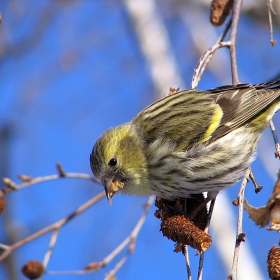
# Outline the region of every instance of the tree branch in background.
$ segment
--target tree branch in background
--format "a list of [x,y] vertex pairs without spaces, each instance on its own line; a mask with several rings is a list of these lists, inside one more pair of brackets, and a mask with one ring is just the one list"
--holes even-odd
[[237,66],[236,53],[236,41],[238,26],[239,19],[243,0],[237,0],[235,1],[234,2],[234,6],[233,10],[232,23],[231,29],[230,40],[231,45],[230,48],[231,68],[232,74],[232,84],[238,84],[239,82],[238,70]]
[[96,183],[98,183],[96,179],[92,176],[88,174],[82,173],[67,173],[63,170],[62,166],[59,162],[57,165],[57,169],[59,174],[51,175],[40,177],[35,177],[35,178],[25,175],[20,175],[17,177],[25,183],[19,184],[17,184],[9,178],[3,178],[2,180],[4,184],[8,187],[7,189],[3,189],[1,190],[2,196],[13,191],[19,190],[32,185],[48,181],[61,179],[62,178],[72,178],[90,180]]
[[45,273],[50,274],[83,274],[93,272],[98,270],[104,267],[114,259],[125,247],[129,245],[128,250],[125,256],[117,263],[115,267],[106,277],[106,279],[112,279],[112,278],[115,274],[122,266],[125,262],[130,254],[134,252],[135,246],[135,242],[140,231],[142,227],[148,213],[150,209],[151,205],[154,200],[154,196],[151,196],[147,201],[144,208],[144,212],[142,214],[140,218],[130,235],[114,250],[106,257],[101,261],[99,262],[94,262],[87,265],[85,269],[81,270],[71,271],[48,271]]
[[237,198],[238,202],[238,217],[237,232],[236,237],[237,235],[236,241],[233,259],[232,268],[229,276],[228,279],[237,279],[237,268],[239,256],[240,247],[241,243],[245,241],[245,235],[242,231],[243,214],[243,210],[244,194],[246,185],[249,179],[250,172],[251,172],[250,168],[248,168],[245,172],[244,177],[242,181],[239,193]]
[[[51,231],[53,231],[49,244],[49,247],[45,255],[43,263],[44,270],[45,270],[52,254],[54,246],[55,246],[60,229],[71,220],[79,215],[100,200],[105,197],[105,192],[103,191],[85,203],[68,216],[55,223],[44,228],[13,244],[12,245],[0,244],[0,247],[3,251],[0,257],[0,261],[4,260],[8,256],[16,249]],[[106,265],[110,262],[130,243],[129,249],[125,257],[116,265],[115,269],[108,274],[107,278],[115,274],[125,262],[129,254],[133,253],[135,246],[135,241],[142,226],[146,218],[148,212],[153,201],[154,197],[152,195],[145,204],[145,208],[143,213],[137,224],[131,234],[111,253],[101,262],[89,264],[84,270],[76,271],[60,271],[56,272],[52,271],[43,273],[54,274],[82,274],[95,271]],[[59,174],[33,178],[25,175],[20,175],[19,178],[26,183],[21,184],[17,184],[8,178],[3,179],[4,183],[9,187],[1,191],[3,195],[16,190],[20,190],[28,186],[52,180],[55,180],[63,178],[74,178],[91,180],[95,182],[97,181],[91,176],[87,174],[77,173],[66,173],[59,163],[57,167]],[[26,264],[24,268],[28,267]]]
[[[54,230],[58,230],[71,220],[77,216],[82,213],[105,196],[105,192],[102,191],[97,195],[91,199],[81,206],[71,214],[65,218],[64,218],[57,222],[44,228],[17,242],[11,245],[0,244],[0,248],[5,251],[0,255],[0,262],[4,259],[12,252],[16,249],[39,237],[49,232]],[[52,240],[51,238],[51,243],[57,239]]]
[[268,0],[267,1],[268,15],[269,19],[269,23],[270,37],[270,42],[273,47],[277,45],[275,44],[277,43],[275,39],[274,40],[273,32],[273,28],[272,17],[271,12],[274,12],[272,13],[277,14],[274,9],[272,3],[274,1]]

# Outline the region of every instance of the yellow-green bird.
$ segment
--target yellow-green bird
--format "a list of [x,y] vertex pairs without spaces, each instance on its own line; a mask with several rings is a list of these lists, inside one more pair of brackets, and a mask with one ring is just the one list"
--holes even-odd
[[116,193],[144,196],[155,195],[168,200],[188,197],[193,194],[207,192],[210,197],[215,197],[219,191],[236,183],[241,177],[254,159],[254,154],[257,144],[264,129],[269,125],[269,121],[280,107],[280,81],[255,85],[243,84],[220,87],[204,91],[193,89],[179,92],[168,96],[154,103],[143,110],[129,122],[106,131],[97,141],[93,148],[90,158],[91,169],[97,179],[104,185],[107,197],[110,202],[112,197]]

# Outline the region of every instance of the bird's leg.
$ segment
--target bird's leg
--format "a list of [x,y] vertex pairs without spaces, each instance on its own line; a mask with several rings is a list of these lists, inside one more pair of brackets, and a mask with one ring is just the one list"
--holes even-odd
[[250,166],[250,171],[249,176],[253,183],[255,187],[255,193],[258,193],[262,190],[263,186],[259,185],[255,177],[251,168]]

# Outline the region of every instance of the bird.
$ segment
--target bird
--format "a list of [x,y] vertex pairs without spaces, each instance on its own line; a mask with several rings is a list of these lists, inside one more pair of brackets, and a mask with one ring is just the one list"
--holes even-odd
[[195,194],[206,192],[210,198],[215,198],[220,191],[235,184],[244,176],[244,172],[250,165],[256,157],[256,148],[263,131],[269,124],[273,116],[280,108],[280,80],[271,82],[259,84],[240,84],[223,86],[206,90],[191,89],[176,92],[155,102],[141,111],[129,122],[109,129],[101,135],[94,145],[90,157],[90,165],[95,178],[104,186],[107,198],[111,204],[113,195],[120,193],[131,195],[146,196],[155,195],[171,201],[180,198],[188,198]]

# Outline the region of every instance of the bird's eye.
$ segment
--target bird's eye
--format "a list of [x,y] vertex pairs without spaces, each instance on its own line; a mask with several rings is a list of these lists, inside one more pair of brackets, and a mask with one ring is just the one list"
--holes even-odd
[[114,156],[113,158],[111,158],[108,164],[109,166],[113,167],[117,165],[117,160]]

